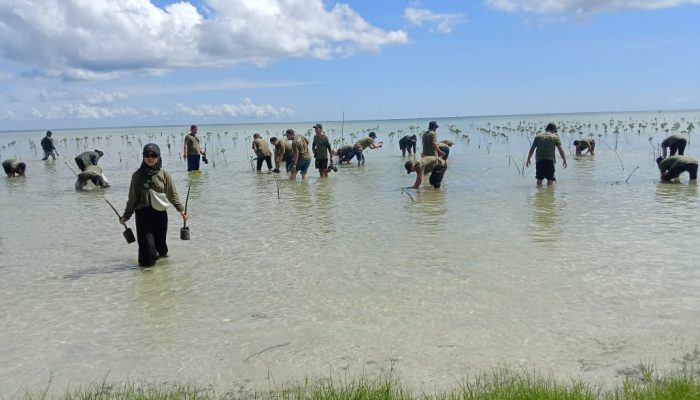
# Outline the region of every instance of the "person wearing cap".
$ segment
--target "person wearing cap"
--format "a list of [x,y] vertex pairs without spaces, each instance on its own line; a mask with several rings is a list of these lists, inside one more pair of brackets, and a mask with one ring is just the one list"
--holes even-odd
[[2,166],[7,177],[24,176],[26,172],[26,163],[22,162],[15,159],[7,159],[2,162]]
[[75,162],[78,167],[81,171],[85,171],[87,167],[93,165],[97,165],[99,160],[104,154],[101,150],[96,149],[93,151],[87,151],[82,153],[75,157]]
[[[187,171],[195,171],[199,170],[200,164],[200,160],[202,155],[206,156],[205,152],[202,151],[199,139],[197,137],[197,126],[191,124],[190,133],[185,136],[184,140],[184,144],[183,151],[184,157],[187,161],[188,167]],[[206,157],[205,160],[206,163]]]
[[365,162],[365,158],[363,153],[364,149],[369,148],[371,149],[380,148],[383,146],[383,142],[375,142],[377,137],[375,132],[370,132],[368,137],[360,139],[354,144],[353,149],[358,162],[358,167],[362,166]]
[[271,155],[272,154],[267,143],[261,136],[258,132],[253,135],[252,149],[255,153],[257,158],[257,165],[256,169],[259,173],[261,170],[263,162],[266,162],[269,173],[272,169]]
[[416,172],[416,179],[412,188],[417,189],[420,187],[423,178],[426,174],[430,174],[429,183],[436,189],[440,188],[447,166],[447,162],[442,158],[434,156],[429,156],[425,157],[422,157],[420,161],[408,161],[404,164],[408,174],[412,172]]
[[134,172],[131,179],[127,204],[122,216],[119,221],[124,226],[134,213],[136,217],[136,224],[138,247],[138,264],[143,267],[150,267],[154,265],[157,259],[168,255],[168,248],[166,242],[168,221],[167,208],[172,204],[185,221],[189,217],[181,203],[171,176],[162,166],[162,160],[159,146],[150,142],[143,147],[143,160],[139,169]]
[[670,149],[670,155],[673,156],[677,154],[682,156],[687,145],[687,141],[682,135],[678,134],[672,134],[672,135],[664,139],[661,144],[662,150],[662,157],[665,158],[667,157],[667,149],[671,148]]
[[313,126],[315,134],[312,144],[312,149],[315,160],[315,166],[319,171],[321,177],[328,177],[329,158],[331,161],[331,167],[332,165],[332,159],[333,153],[331,145],[328,138],[323,131],[323,128],[321,124],[317,124]]
[[402,153],[402,157],[405,157],[406,153],[410,156],[416,153],[417,136],[414,134],[412,135],[406,135],[399,140],[399,146]]
[[555,124],[549,123],[546,127],[545,132],[535,136],[527,157],[526,166],[529,167],[531,163],[531,157],[536,150],[536,174],[537,186],[542,186],[542,179],[547,179],[547,186],[552,185],[556,179],[555,176],[555,166],[556,160],[555,149],[557,149],[562,159],[564,168],[567,167],[566,157],[559,137],[557,134],[557,128]]
[[688,172],[690,180],[689,183],[697,183],[698,160],[692,157],[683,155],[673,155],[666,158],[662,157],[657,157],[656,162],[661,174],[660,177],[661,181],[665,183],[669,183],[678,178],[681,173]]
[[437,128],[439,127],[436,121],[430,121],[429,124],[428,131],[423,134],[422,139],[422,150],[421,157],[432,156],[439,156],[444,157],[444,153],[440,148],[437,138]]
[[102,168],[96,165],[88,165],[77,177],[75,184],[75,190],[81,190],[90,182],[97,187],[106,188],[110,186],[110,184],[105,175]]
[[353,157],[354,157],[354,153],[353,146],[348,144],[349,145],[344,145],[337,149],[336,154],[337,155],[339,160],[339,164],[342,164],[343,162],[350,163]]
[[54,161],[59,154],[56,148],[55,140],[52,136],[52,131],[48,130],[45,137],[41,140],[40,144],[44,152],[44,156],[41,161],[46,161],[50,155]]
[[576,156],[582,155],[582,150],[587,150],[586,154],[594,155],[595,144],[595,140],[592,138],[581,138],[583,139],[573,141],[573,145],[575,146]]
[[275,169],[273,169],[273,173],[280,173],[281,162],[285,160],[286,168],[286,172],[290,172],[292,164],[292,151],[291,144],[285,140],[280,140],[274,136],[270,138],[270,143],[274,146],[275,162]]
[[305,180],[312,157],[308,147],[309,142],[307,138],[302,135],[296,135],[293,129],[288,129],[285,134],[290,142],[291,140],[292,156],[292,163],[290,173],[290,180],[295,180],[296,178],[297,171],[301,173],[302,180]]

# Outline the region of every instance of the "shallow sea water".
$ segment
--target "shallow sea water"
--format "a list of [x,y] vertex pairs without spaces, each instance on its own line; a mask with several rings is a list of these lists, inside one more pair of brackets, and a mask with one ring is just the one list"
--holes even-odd
[[[28,163],[28,176],[0,181],[0,394],[4,397],[23,390],[40,391],[50,380],[52,392],[108,379],[170,383],[180,381],[209,384],[225,389],[264,387],[300,379],[393,370],[407,384],[428,391],[455,385],[465,376],[500,365],[598,381],[629,374],[642,360],[665,370],[677,368],[683,358],[696,360],[700,334],[700,299],[698,189],[683,175],[680,184],[659,184],[654,157],[666,132],[650,127],[651,122],[700,126],[700,112],[600,114],[441,119],[438,136],[455,140],[442,190],[408,190],[415,201],[400,190],[416,178],[405,173],[395,131],[427,126],[427,120],[358,121],[344,123],[343,139],[374,127],[386,147],[366,152],[366,167],[344,166],[322,181],[313,169],[307,182],[290,182],[286,176],[251,172],[248,137],[257,130],[266,138],[291,127],[305,134],[308,124],[199,126],[212,160],[193,178],[189,204],[191,241],[179,241],[180,218],[170,210],[169,257],[150,269],[136,267],[136,244],[126,245],[113,212],[95,190],[74,191],[74,174],[63,164],[85,149],[99,148],[108,152],[100,162],[112,184],[104,195],[122,212],[143,143],[158,142],[183,202],[190,177],[180,157],[182,127],[132,128],[54,131],[62,157],[55,162],[41,162],[28,141],[38,144],[44,132],[0,133],[0,158],[20,157]],[[520,173],[532,135],[513,131],[494,136],[495,126],[543,126],[551,120],[565,126],[581,125],[597,139],[596,156],[573,157],[570,143],[578,133],[560,132],[569,162],[567,170],[557,163],[557,185],[536,189],[533,166]],[[648,125],[604,133],[602,123],[609,120]],[[341,123],[324,123],[333,140],[341,140]],[[685,154],[699,157],[693,136]],[[464,132],[451,134],[449,124]]]

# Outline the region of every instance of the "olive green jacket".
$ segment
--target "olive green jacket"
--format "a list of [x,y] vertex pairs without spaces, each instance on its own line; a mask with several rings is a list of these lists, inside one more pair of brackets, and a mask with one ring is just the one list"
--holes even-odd
[[175,186],[169,173],[162,168],[158,173],[147,179],[138,169],[132,175],[127,204],[122,217],[127,220],[132,216],[133,212],[141,209],[150,206],[149,187],[155,191],[161,193],[165,193],[168,199],[178,212],[182,212],[184,208],[179,199]]

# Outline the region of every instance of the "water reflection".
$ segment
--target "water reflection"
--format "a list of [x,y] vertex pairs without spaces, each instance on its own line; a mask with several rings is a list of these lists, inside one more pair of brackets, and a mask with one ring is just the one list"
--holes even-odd
[[410,219],[415,220],[417,227],[423,231],[426,237],[433,237],[444,230],[447,222],[446,194],[440,190],[426,189],[413,191],[414,202],[406,202],[406,206]]
[[698,195],[698,188],[697,184],[673,183],[666,183],[658,182],[656,189],[655,198],[659,205],[665,207],[672,205],[675,206],[690,207],[695,208]]
[[557,240],[561,233],[561,229],[557,224],[558,215],[557,210],[557,204],[555,194],[555,188],[552,186],[544,186],[535,190],[530,202],[532,211],[532,236],[534,241],[538,243],[551,242]]

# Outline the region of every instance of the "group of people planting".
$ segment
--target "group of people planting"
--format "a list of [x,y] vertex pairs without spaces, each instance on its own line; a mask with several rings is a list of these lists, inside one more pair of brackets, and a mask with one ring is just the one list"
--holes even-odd
[[[181,202],[171,176],[163,167],[160,149],[157,144],[149,143],[143,147],[141,166],[132,174],[126,207],[121,215],[114,209],[125,228],[125,236],[129,242],[133,241],[133,236],[125,223],[135,214],[138,246],[138,262],[140,266],[149,267],[155,264],[156,260],[169,255],[166,241],[168,221],[167,208],[172,205],[187,224],[188,214]],[[283,162],[291,180],[295,180],[297,173],[301,173],[302,180],[306,179],[313,155],[320,177],[327,177],[330,170],[338,171],[333,158],[338,156],[338,164],[349,163],[355,158],[359,168],[365,164],[364,150],[383,147],[383,142],[378,142],[376,132],[370,132],[368,136],[334,150],[320,123],[313,126],[315,133],[309,150],[309,140],[302,135],[297,135],[292,128],[285,131],[286,141],[273,137],[269,139],[274,151],[274,169],[272,163],[273,153],[265,140],[257,133],[253,134],[252,146],[257,162],[257,171],[261,171],[264,162],[269,172],[278,173]],[[428,123],[428,130],[421,135],[421,158],[405,161],[404,166],[408,174],[415,172],[416,178],[412,188],[419,189],[425,176],[429,176],[429,183],[436,189],[440,188],[447,168],[447,161],[453,141],[437,139],[438,124],[435,120]],[[555,123],[548,123],[544,132],[536,135],[529,150],[526,166],[531,166],[531,157],[535,155],[535,176],[539,187],[546,179],[549,186],[555,182],[556,151],[561,156],[563,167],[567,167],[566,155],[562,147]],[[662,154],[656,160],[662,182],[670,182],[677,179],[681,173],[688,172],[692,183],[697,181],[698,160],[683,154],[688,141],[681,135],[673,134],[661,142]],[[74,158],[79,171],[75,185],[76,191],[91,183],[94,187],[107,188],[110,184],[98,162],[104,154],[101,150],[85,151]],[[187,163],[187,171],[199,171],[200,160],[207,163],[206,150],[202,150],[197,133],[197,125],[192,125],[184,140],[183,156]],[[403,157],[417,155],[416,147],[419,138],[415,134],[402,137],[398,142]],[[2,161],[3,168],[8,177],[23,176],[26,172],[26,163],[14,159]],[[45,161],[50,157],[55,160],[58,154],[51,130],[47,132],[41,143]],[[587,154],[594,155],[596,143],[591,137],[573,141],[577,155]]]

